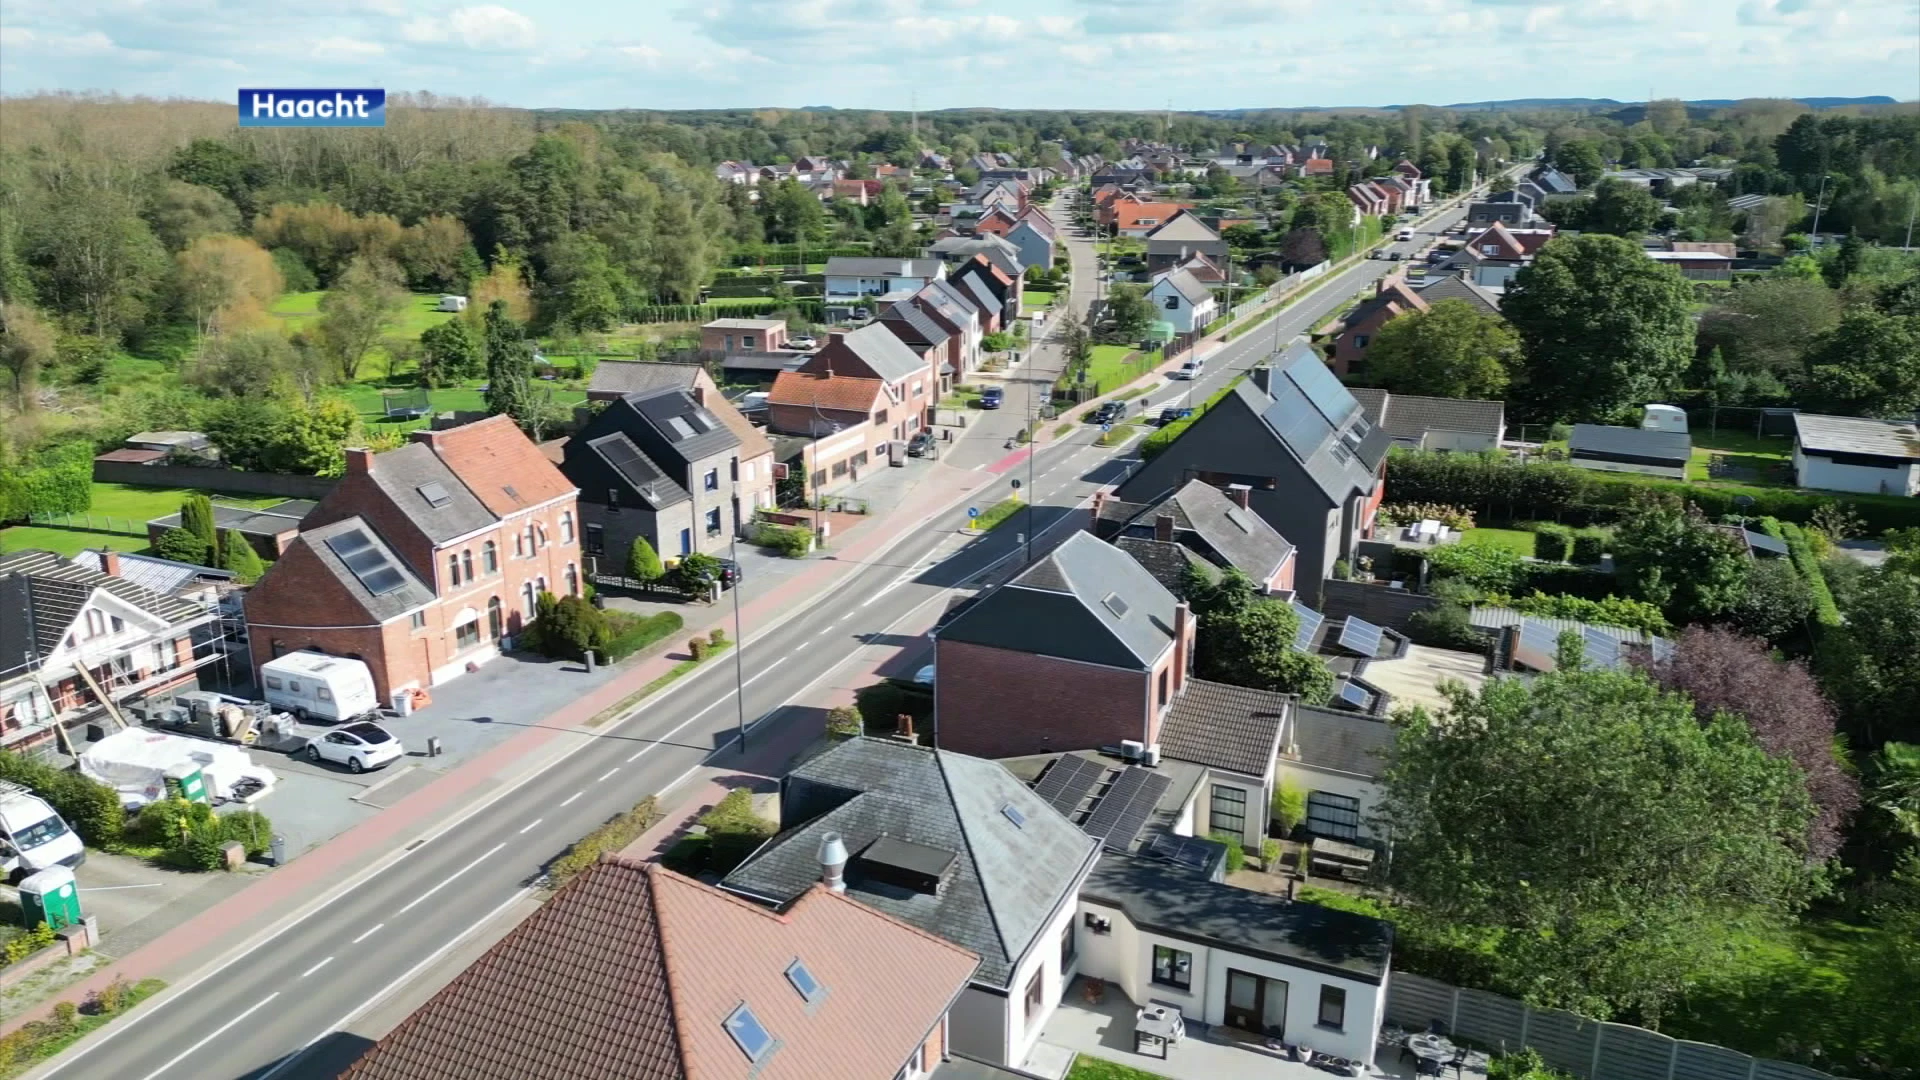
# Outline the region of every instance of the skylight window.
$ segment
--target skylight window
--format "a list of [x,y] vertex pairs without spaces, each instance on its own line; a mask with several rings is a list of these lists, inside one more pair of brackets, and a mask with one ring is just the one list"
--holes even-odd
[[795,959],[785,971],[786,977],[803,999],[811,1004],[825,995],[825,989],[800,959]]
[[1024,828],[1026,817],[1023,811],[1009,802],[1001,806],[1001,813],[1017,827]]
[[430,506],[437,508],[448,504],[451,500],[451,495],[441,482],[435,481],[418,486],[417,491]]
[[1124,618],[1130,609],[1129,604],[1116,592],[1107,595],[1101,603],[1117,618]]
[[727,1032],[751,1062],[758,1063],[766,1059],[775,1047],[774,1039],[757,1018],[746,1003],[742,1003],[728,1015],[723,1024]]

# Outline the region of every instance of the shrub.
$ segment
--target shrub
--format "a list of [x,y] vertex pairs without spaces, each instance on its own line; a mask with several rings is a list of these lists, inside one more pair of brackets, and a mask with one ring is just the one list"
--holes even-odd
[[1593,565],[1602,562],[1610,535],[1607,530],[1597,528],[1585,528],[1573,531],[1569,561],[1578,565]]
[[1437,520],[1450,529],[1464,530],[1476,527],[1473,510],[1449,504],[1418,502],[1398,502],[1382,505],[1378,512],[1378,520],[1384,524],[1401,526],[1414,524],[1424,520]]
[[616,853],[634,842],[658,820],[656,797],[648,796],[633,807],[587,834],[548,867],[548,883],[555,889],[561,887],[575,875],[596,863],[603,853]]
[[1795,568],[1805,580],[1813,595],[1813,618],[1823,629],[1841,625],[1841,616],[1819,560],[1815,554],[1806,530],[1795,524],[1766,518],[1762,522],[1763,528],[1787,544],[1790,558]]
[[708,634],[708,640],[711,647],[716,650],[726,647],[729,643],[726,633],[722,628],[716,627]]
[[1438,577],[1457,580],[1476,589],[1490,592],[1510,592],[1516,588],[1524,573],[1524,562],[1520,555],[1502,546],[1456,544],[1432,550],[1426,557]]
[[710,648],[708,641],[704,638],[697,637],[689,640],[689,653],[692,659],[697,662],[705,659]]
[[117,791],[75,772],[62,770],[32,759],[9,753],[0,753],[0,779],[23,785],[47,801],[85,843],[97,847],[106,847],[119,841],[125,827],[125,812]]
[[1534,558],[1557,563],[1568,561],[1573,543],[1573,530],[1564,525],[1548,522],[1534,525]]
[[[1306,790],[1290,779],[1282,778],[1276,786],[1271,803],[1271,817],[1283,833],[1289,834],[1305,819],[1307,796]],[[1269,858],[1270,867],[1273,860]]]
[[625,572],[627,576],[643,583],[650,583],[660,578],[664,572],[661,561],[656,551],[644,537],[636,537],[629,551]]
[[713,583],[719,578],[721,568],[717,558],[699,553],[693,553],[683,556],[667,576],[669,586],[691,598],[705,599],[711,595]]
[[1511,591],[1518,593],[1537,591],[1560,595],[1573,595],[1596,599],[1602,599],[1615,593],[1619,587],[1615,577],[1609,573],[1586,567],[1562,563],[1522,562],[1516,583]]
[[222,533],[222,568],[232,572],[237,580],[244,584],[251,584],[257,581],[264,571],[264,567],[258,555],[247,541],[230,528]]
[[707,853],[707,866],[710,871],[724,875],[736,867],[778,830],[774,823],[753,814],[752,793],[748,788],[734,788],[719,803],[700,818],[699,823],[706,828],[710,843]]
[[711,842],[709,836],[694,834],[681,837],[660,857],[660,864],[670,870],[689,876],[696,876],[705,871],[708,865]]
[[1502,594],[1489,594],[1484,601],[1490,605],[1510,608],[1525,614],[1640,630],[1652,635],[1664,635],[1671,632],[1671,626],[1657,605],[1643,601],[1612,595],[1596,600],[1574,595],[1551,595],[1537,591],[1518,597]]
[[799,558],[805,556],[811,548],[812,538],[811,530],[804,526],[788,526],[763,521],[753,524],[753,541],[760,546],[768,548],[788,558]]
[[206,565],[210,554],[205,544],[194,534],[182,528],[172,527],[161,532],[153,544],[153,550],[158,557],[169,560],[197,565]]
[[551,609],[536,620],[539,625],[535,636],[539,650],[546,656],[573,659],[583,659],[587,650],[597,645],[604,646],[612,637],[604,615],[581,596],[568,595],[557,600]]
[[624,612],[605,612],[609,633],[604,651],[609,662],[618,662],[680,630],[683,625],[683,617],[676,612],[662,612],[643,617]]
[[217,816],[221,841],[236,841],[241,843],[250,858],[262,856],[270,849],[273,832],[270,821],[261,813],[249,809]]
[[203,494],[188,495],[181,505],[179,515],[179,527],[199,538],[204,550],[212,554],[217,552],[217,537],[214,513],[210,498]]
[[54,943],[56,934],[47,923],[41,922],[31,929],[19,934],[6,942],[4,949],[4,961],[7,966],[16,964]]
[[829,710],[826,717],[826,730],[829,735],[838,738],[850,738],[862,734],[863,726],[859,711],[855,707],[842,705]]
[[1223,844],[1226,848],[1226,870],[1229,874],[1240,871],[1245,865],[1245,850],[1239,837],[1224,833],[1217,832],[1210,835],[1211,840]]
[[174,798],[166,798],[147,804],[126,824],[125,835],[128,840],[146,846],[169,847],[181,840],[190,830],[189,812],[192,805],[185,800]]
[[1265,838],[1261,844],[1261,855],[1264,869],[1271,873],[1277,871],[1281,853],[1281,845],[1277,839]]

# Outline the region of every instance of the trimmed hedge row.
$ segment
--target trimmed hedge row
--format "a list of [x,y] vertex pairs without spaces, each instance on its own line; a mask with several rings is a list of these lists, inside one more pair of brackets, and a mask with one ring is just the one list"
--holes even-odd
[[0,523],[27,519],[30,514],[84,513],[90,508],[92,493],[92,464],[94,449],[89,441],[71,441],[43,449],[15,467],[0,470]]
[[[1396,502],[1442,502],[1472,507],[1483,524],[1537,519],[1579,525],[1612,520],[1626,504],[1642,493],[1675,495],[1695,504],[1710,518],[1733,514],[1772,516],[1784,522],[1807,523],[1819,506],[1837,504],[1854,509],[1871,532],[1920,525],[1920,499],[1870,495],[1826,494],[1795,489],[1726,485],[1704,486],[1660,478],[1589,471],[1560,462],[1532,461],[1524,463],[1498,453],[1468,454],[1397,450],[1388,457],[1386,487]],[[1751,505],[1735,505],[1736,498],[1751,498]]]
[[810,321],[821,321],[824,316],[823,305],[817,300],[796,299],[789,301],[768,300],[760,303],[737,305],[652,305],[637,309],[632,320],[639,323],[678,322],[693,322],[704,323],[720,318],[755,318],[792,310]]
[[762,263],[776,263],[788,265],[799,265],[804,257],[807,262],[822,262],[833,257],[866,257],[872,254],[869,245],[847,246],[803,246],[792,244],[773,244],[736,252],[730,259],[731,265],[738,267],[758,266]]
[[1792,564],[1807,583],[1813,598],[1813,617],[1822,628],[1832,628],[1841,625],[1841,617],[1821,567],[1804,530],[1797,524],[1768,517],[1761,520],[1763,530],[1786,543]]

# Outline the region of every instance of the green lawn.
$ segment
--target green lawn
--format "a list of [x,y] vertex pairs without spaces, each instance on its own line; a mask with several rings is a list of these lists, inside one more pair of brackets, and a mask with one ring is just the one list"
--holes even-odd
[[1460,543],[1464,544],[1505,548],[1523,556],[1532,556],[1535,549],[1534,533],[1521,530],[1493,528],[1476,528],[1463,531]]
[[[1758,437],[1742,430],[1721,429],[1717,432],[1695,430],[1691,435],[1693,446],[1687,472],[1688,481],[1741,483],[1759,486],[1793,486],[1791,467],[1792,439],[1785,437]],[[1715,478],[1709,469],[1715,454],[1723,455],[1728,466],[1743,471],[1743,475]]]
[[[85,549],[106,547],[125,552],[145,552],[148,546],[144,530],[146,521],[177,512],[186,495],[201,493],[188,489],[94,483],[91,510],[71,519],[74,525],[26,525],[0,530],[0,553],[38,547],[68,557]],[[205,494],[214,495],[216,503],[259,508],[285,500],[278,496]]]
[[1166,1080],[1162,1075],[1082,1054],[1077,1056],[1065,1080]]
[[[136,519],[141,522],[176,512],[186,495],[204,493],[191,489],[135,486],[104,483],[94,483],[90,513],[96,515],[107,515]],[[215,497],[216,503],[257,508],[271,505],[286,500],[284,496],[258,495],[232,495],[204,492]]]
[[0,554],[29,549],[43,549],[70,558],[85,549],[107,548],[128,553],[147,553],[148,545],[146,537],[122,534],[39,526],[18,526],[0,530]]
[[1024,310],[1037,310],[1051,306],[1055,301],[1058,294],[1053,291],[1034,288],[1024,288],[1022,294],[1022,304]]
[[[1092,350],[1088,373],[1088,382],[1096,386],[1098,394],[1106,394],[1132,380],[1159,363],[1159,353],[1141,356],[1136,349],[1126,345],[1095,345]],[[1130,356],[1137,358],[1128,362]]]

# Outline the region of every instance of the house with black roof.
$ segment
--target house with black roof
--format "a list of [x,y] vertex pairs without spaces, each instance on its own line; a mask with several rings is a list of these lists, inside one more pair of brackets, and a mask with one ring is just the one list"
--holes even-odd
[[1390,433],[1394,446],[1412,449],[1469,452],[1497,449],[1504,439],[1504,403],[1499,401],[1443,398],[1388,393],[1385,389],[1354,387],[1349,391],[1361,404],[1367,420]]
[[665,389],[626,395],[610,403],[567,442],[560,468],[580,490],[580,501],[587,526],[588,553],[608,560],[607,569],[618,572],[635,537],[645,537],[663,558],[672,559],[695,552],[714,554],[725,549],[762,504],[741,474],[741,439],[691,392]]
[[1190,562],[1214,574],[1229,568],[1242,571],[1260,590],[1274,595],[1292,592],[1295,550],[1292,544],[1249,508],[1251,489],[1244,485],[1230,485],[1225,491],[1194,479],[1156,504],[1143,506],[1106,497],[1104,492],[1095,493],[1094,534],[1130,554],[1175,595],[1180,595],[1185,566]]
[[1295,590],[1307,603],[1318,603],[1322,581],[1331,575],[1335,561],[1353,561],[1358,541],[1368,535],[1384,493],[1383,466],[1392,436],[1366,419],[1363,408],[1310,347],[1299,343],[1270,366],[1257,367],[1225,397],[1194,420],[1179,437],[1120,484],[1112,496],[1129,503],[1155,504],[1195,479],[1222,489],[1238,484],[1248,488],[1248,506],[1296,548]]

